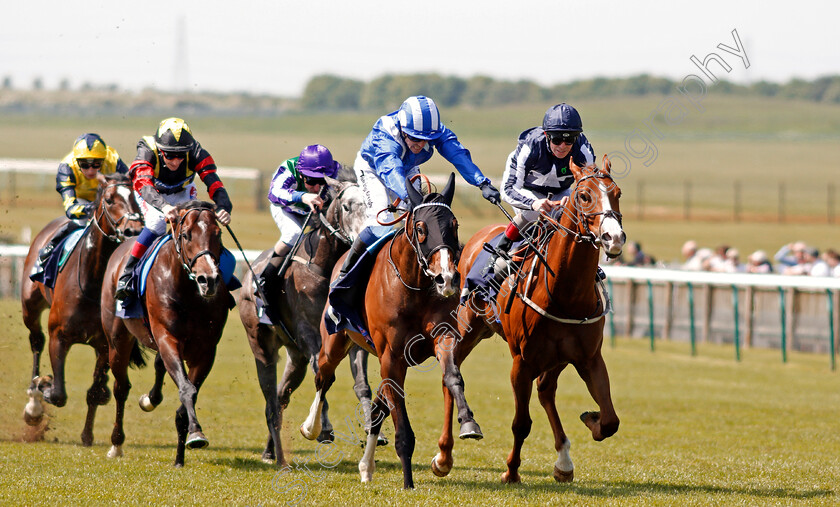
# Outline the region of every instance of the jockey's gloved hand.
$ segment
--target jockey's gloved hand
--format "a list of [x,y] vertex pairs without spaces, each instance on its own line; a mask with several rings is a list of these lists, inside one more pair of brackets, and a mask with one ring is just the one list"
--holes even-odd
[[84,216],[88,217],[92,215],[95,210],[95,203],[91,202],[92,203],[88,203],[83,206],[83,210]]
[[488,181],[486,181],[479,186],[480,190],[481,188],[483,198],[484,198],[493,204],[496,205],[500,203],[500,192]]

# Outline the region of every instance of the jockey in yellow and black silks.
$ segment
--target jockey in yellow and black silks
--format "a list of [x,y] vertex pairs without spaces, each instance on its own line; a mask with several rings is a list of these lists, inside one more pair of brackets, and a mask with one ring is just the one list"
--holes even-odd
[[60,162],[56,178],[56,189],[61,195],[66,216],[71,220],[62,226],[39,253],[39,264],[43,264],[58,243],[71,231],[85,226],[92,212],[97,190],[105,175],[128,172],[128,168],[114,148],[107,146],[100,136],[94,133],[85,133],[75,140],[71,151]]

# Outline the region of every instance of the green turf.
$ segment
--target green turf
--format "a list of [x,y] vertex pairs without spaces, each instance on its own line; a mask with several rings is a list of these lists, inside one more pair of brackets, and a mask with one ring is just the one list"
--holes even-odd
[[[293,396],[284,421],[283,438],[289,458],[299,465],[293,472],[280,472],[259,460],[266,435],[262,401],[251,356],[237,312],[231,313],[214,368],[198,399],[198,416],[211,447],[187,453],[185,469],[173,469],[175,431],[173,419],[177,396],[171,380],[166,378],[163,403],[153,414],[140,411],[135,399],[152,385],[152,370],[130,371],[133,388],[127,405],[125,457],[113,461],[106,458],[114,412],[114,401],[99,409],[93,447],[80,447],[79,436],[84,420],[84,397],[93,367],[93,350],[79,345],[70,350],[68,365],[68,406],[48,409],[51,417],[44,441],[25,443],[26,429],[21,417],[31,360],[17,300],[1,300],[0,320],[7,331],[0,339],[0,504],[23,505],[102,505],[106,504],[183,505],[283,505],[302,495],[299,505],[830,505],[838,504],[840,438],[836,437],[840,406],[837,372],[831,372],[826,355],[794,354],[782,365],[777,351],[747,349],[740,363],[733,361],[731,348],[700,343],[698,357],[691,357],[686,343],[660,342],[651,354],[646,340],[619,339],[615,348],[604,347],[615,405],[622,422],[618,434],[602,442],[594,442],[576,416],[596,406],[572,368],[561,374],[558,407],[572,444],[571,455],[576,467],[574,484],[558,485],[550,475],[556,456],[548,423],[534,396],[532,403],[533,429],[523,448],[522,485],[506,486],[498,483],[511,443],[512,398],[508,377],[510,361],[506,346],[498,337],[480,344],[463,368],[468,398],[485,435],[484,441],[456,441],[454,470],[446,479],[435,478],[427,465],[436,451],[441,421],[440,370],[410,372],[407,384],[408,411],[418,440],[414,458],[415,491],[404,491],[390,421],[383,426],[392,444],[378,451],[374,483],[361,485],[356,466],[363,450],[340,441],[322,461],[343,457],[332,469],[318,464],[316,445],[301,438],[297,430],[314,395],[311,373]],[[330,396],[332,422],[346,432],[356,404],[346,364],[341,366]],[[375,359],[370,369],[372,386],[379,384]],[[43,371],[51,371],[45,357]]]

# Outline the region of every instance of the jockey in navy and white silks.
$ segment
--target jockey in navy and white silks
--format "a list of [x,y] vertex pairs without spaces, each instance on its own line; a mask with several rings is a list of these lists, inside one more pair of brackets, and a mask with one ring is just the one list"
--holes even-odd
[[268,198],[271,204],[271,214],[280,232],[280,237],[275,244],[273,252],[257,281],[263,288],[269,299],[274,299],[267,294],[273,293],[272,281],[276,278],[284,260],[302,232],[303,221],[308,211],[323,208],[324,202],[321,196],[328,185],[326,178],[336,177],[341,165],[334,160],[330,151],[324,146],[315,144],[305,147],[299,156],[288,159],[281,163],[274,173],[269,187]]
[[[407,201],[406,178],[420,172],[418,166],[428,161],[437,151],[452,164],[467,182],[480,188],[484,198],[495,204],[499,202],[500,194],[490,181],[472,161],[470,153],[459,141],[456,135],[441,122],[439,110],[433,100],[424,96],[412,96],[405,100],[398,110],[379,118],[364,141],[354,163],[356,177],[365,197],[367,209],[366,226],[354,243],[341,270],[341,277],[352,267],[367,247],[390,231],[390,227],[380,226],[377,221],[378,214],[388,207],[396,197]],[[381,217],[385,221],[391,217],[391,213],[383,213]]]
[[[508,156],[503,177],[502,198],[516,209],[516,215],[496,249],[506,254],[512,242],[520,238],[520,231],[527,224],[537,219],[541,211],[549,211],[555,207],[564,205],[569,197],[574,178],[569,166],[571,159],[580,167],[595,163],[594,150],[583,133],[581,117],[575,108],[564,103],[550,107],[545,113],[542,126],[533,127],[521,133],[515,150]],[[490,261],[495,264],[496,257]]]

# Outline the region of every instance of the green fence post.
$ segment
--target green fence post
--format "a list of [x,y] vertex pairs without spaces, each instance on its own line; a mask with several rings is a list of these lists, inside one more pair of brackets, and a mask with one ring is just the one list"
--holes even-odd
[[[612,348],[615,348],[615,335],[616,335],[614,319],[614,311],[609,313],[609,319],[610,343]],[[608,291],[611,297],[613,293],[613,283],[611,279],[607,279]]]
[[780,310],[781,332],[781,342],[780,346],[782,353],[782,359],[783,363],[787,363],[787,340],[786,317],[786,306],[784,288],[779,286],[780,302]]
[[691,282],[687,282],[688,295],[689,313],[690,336],[691,352],[692,357],[697,355],[696,346],[695,315],[694,317],[694,304],[693,285]]
[[738,289],[736,285],[732,285],[733,297],[734,329],[734,337],[735,355],[736,361],[740,361],[740,345],[739,312]]
[[647,280],[648,292],[648,299],[649,321],[650,350],[653,352],[655,350],[654,341],[654,313],[653,292],[653,288],[651,280]]
[[834,320],[834,310],[833,295],[831,290],[827,288],[826,292],[829,324],[829,338],[830,364],[832,372],[836,370],[835,345]]

